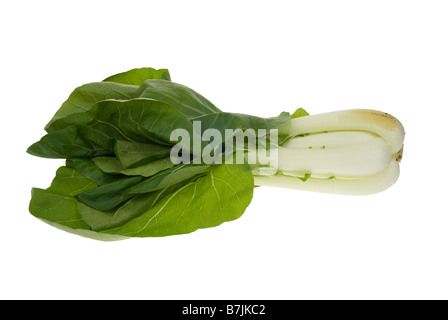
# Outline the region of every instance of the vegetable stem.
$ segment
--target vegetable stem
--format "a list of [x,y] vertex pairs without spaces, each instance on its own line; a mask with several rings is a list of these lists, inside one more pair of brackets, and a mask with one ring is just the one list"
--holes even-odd
[[399,167],[398,163],[402,158],[404,134],[404,128],[397,119],[388,114],[373,110],[357,109],[353,110],[345,110],[291,119],[287,125],[279,130],[279,134],[288,136],[285,143],[278,147],[278,156],[277,161],[271,161],[270,166],[277,170],[271,170],[271,174],[266,174],[267,170],[254,170],[255,184],[265,186],[271,186],[330,193],[358,195],[376,193],[384,190],[395,183],[399,175]]

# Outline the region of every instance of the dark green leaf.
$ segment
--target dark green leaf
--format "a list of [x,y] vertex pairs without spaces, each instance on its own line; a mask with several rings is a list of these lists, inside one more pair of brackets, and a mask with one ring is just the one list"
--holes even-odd
[[111,210],[130,198],[135,195],[161,190],[203,173],[208,170],[209,165],[202,165],[183,164],[167,169],[147,178],[140,176],[132,176],[121,178],[111,183],[103,185],[78,195],[78,199],[89,206],[98,210]]
[[244,130],[249,129],[253,129],[258,137],[258,129],[265,129],[267,135],[270,129],[278,129],[286,125],[290,119],[290,115],[286,112],[282,112],[279,116],[270,118],[263,118],[242,114],[221,112],[221,113],[210,114],[195,118],[194,121],[201,121],[201,128],[203,131],[209,128],[217,129],[221,132],[225,132],[225,129],[240,129]]
[[118,158],[112,157],[99,157],[91,159],[103,172],[110,173],[129,175],[139,175],[145,177],[149,177],[163,170],[168,169],[174,166],[174,165],[169,157],[160,159],[154,161],[137,167],[129,168],[125,169]]
[[133,197],[128,201],[114,210],[108,211],[100,211],[86,205],[81,202],[78,202],[78,209],[84,220],[90,225],[93,230],[99,231],[117,227],[139,216],[153,207],[166,196],[172,193],[186,184],[188,180],[187,180],[164,189],[153,192],[137,195]]
[[[72,125],[61,130],[55,131],[47,134],[39,141],[30,146],[27,150],[28,153],[36,156],[48,158],[62,158],[85,157],[90,157],[105,156],[113,154],[111,140],[101,132],[97,131],[83,125]],[[101,143],[101,145],[93,141],[94,140]]]
[[49,133],[65,126],[60,124],[54,126],[52,125],[55,121],[77,113],[82,113],[88,111],[97,103],[106,99],[110,99],[125,100],[134,98],[139,87],[138,86],[121,84],[112,82],[95,82],[86,84],[75,89],[66,101],[62,105],[50,121],[45,128]]
[[117,140],[115,150],[117,156],[124,168],[128,168],[137,167],[154,161],[163,158],[169,157],[171,149],[171,147],[160,145],[148,143],[142,143],[131,141]]
[[141,237],[164,236],[189,233],[201,228],[205,228],[217,226],[227,221],[235,220],[241,216],[252,199],[254,184],[252,175],[247,166],[243,165],[221,165],[213,167],[208,174],[193,181],[164,198],[156,205],[138,217],[117,228],[103,231],[104,232],[133,237]]
[[67,160],[67,165],[75,169],[86,177],[93,181],[99,185],[104,185],[116,181],[122,177],[115,174],[106,173],[99,168],[92,160],[88,159],[74,158],[69,159],[71,160]]
[[119,173],[121,173],[127,175],[139,175],[145,177],[149,177],[154,175],[162,171],[173,167],[174,165],[170,158],[168,156],[167,158],[159,159],[141,166],[130,168],[125,169]]
[[[47,134],[29,148],[28,152],[36,156],[66,159],[66,166],[59,169],[51,185],[47,190],[33,189],[30,210],[32,214],[49,224],[69,232],[100,240],[115,240],[129,237],[160,236],[188,233],[201,228],[211,227],[239,218],[251,200],[254,186],[252,171],[247,164],[217,164],[195,163],[203,155],[215,159],[223,154],[236,158],[235,154],[219,145],[208,145],[211,140],[201,135],[208,129],[215,129],[223,139],[227,138],[225,129],[242,130],[246,133],[253,129],[257,142],[268,143],[270,129],[278,129],[286,125],[290,118],[289,113],[283,113],[276,117],[266,119],[242,114],[224,113],[197,92],[185,86],[172,82],[167,69],[140,68],[131,70],[108,77],[102,82],[90,83],[76,88],[46,126]],[[171,153],[190,163],[171,162]],[[299,109],[291,117],[308,115]]]
[[211,165],[180,164],[167,170],[165,170],[160,172],[152,176],[133,186],[127,190],[127,194],[136,194],[150,192],[168,187],[172,185],[195,176],[202,174],[208,171]]
[[172,145],[173,143],[170,139],[172,130],[182,128],[192,133],[192,125],[190,121],[170,105],[157,101],[146,99],[135,99],[127,101],[116,101],[108,100],[98,103],[92,111],[96,115],[90,124],[93,128],[119,140],[124,140],[157,144]]
[[78,195],[77,198],[84,203],[96,209],[105,211],[110,210],[132,197],[132,195],[128,194],[127,190],[133,186],[143,181],[146,178],[139,176],[126,176],[118,179],[110,183],[99,186],[91,190],[85,192]]
[[124,168],[120,161],[117,157],[98,157],[90,159],[95,163],[96,166],[106,173],[113,173],[117,174],[123,172]]
[[222,112],[208,100],[193,90],[185,86],[170,81],[156,80],[145,80],[138,91],[138,97],[151,99],[163,102],[172,106],[189,119],[213,113]]

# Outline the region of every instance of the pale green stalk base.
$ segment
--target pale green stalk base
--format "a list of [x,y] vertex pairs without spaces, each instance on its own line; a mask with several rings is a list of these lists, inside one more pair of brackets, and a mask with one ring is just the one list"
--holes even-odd
[[358,110],[346,110],[292,119],[286,128],[281,129],[280,134],[286,134],[291,138],[276,150],[278,154],[278,160],[270,162],[270,168],[254,169],[255,185],[279,187],[317,192],[352,195],[364,195],[380,192],[390,187],[397,181],[400,172],[399,165],[402,155],[404,135],[404,128],[397,119],[387,114],[378,111],[357,109]]
[[307,191],[326,193],[352,195],[366,195],[380,192],[392,186],[397,180],[399,176],[399,165],[397,161],[393,161],[383,170],[375,175],[364,177],[357,179],[346,180],[342,179],[332,178],[322,179],[324,178],[315,178],[311,177],[304,181],[296,177],[284,175],[262,176],[254,176],[255,181],[255,185],[264,186],[279,187]]

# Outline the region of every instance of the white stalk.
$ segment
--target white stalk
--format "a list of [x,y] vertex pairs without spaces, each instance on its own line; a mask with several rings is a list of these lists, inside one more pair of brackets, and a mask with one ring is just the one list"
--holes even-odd
[[254,171],[256,185],[273,186],[320,192],[357,195],[374,193],[382,191],[394,184],[399,177],[399,162],[401,158],[404,136],[404,129],[400,122],[390,115],[378,111],[357,109],[340,111],[292,119],[287,127],[281,129],[280,134],[286,134],[293,137],[278,149],[278,162],[272,161],[270,166],[277,169],[275,174],[256,175],[262,170]]
[[323,132],[336,131],[361,131],[370,132],[383,138],[390,147],[392,153],[398,153],[402,147],[404,138],[404,129],[400,122],[392,116],[386,113],[374,110],[364,109],[353,109],[349,110],[344,110],[326,113],[303,117],[292,119],[287,126],[279,130],[279,134],[286,133],[292,136],[296,136],[302,134]]
[[311,177],[304,182],[296,177],[282,175],[272,176],[255,176],[255,184],[257,185],[288,188],[299,190],[326,193],[352,195],[366,195],[380,192],[392,186],[397,180],[399,176],[399,165],[397,161],[391,161],[389,165],[383,170],[373,175],[356,179],[347,179],[330,178],[324,179]]
[[373,175],[383,169],[391,162],[391,153],[389,147],[385,141],[379,137],[367,132],[335,132],[323,133],[292,139],[284,146],[279,148],[278,159],[278,169],[284,173],[291,172],[303,172],[321,176],[353,177]]

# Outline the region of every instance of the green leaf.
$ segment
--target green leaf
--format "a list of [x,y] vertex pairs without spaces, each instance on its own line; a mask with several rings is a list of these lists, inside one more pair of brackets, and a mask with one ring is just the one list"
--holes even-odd
[[44,136],[37,142],[30,146],[27,150],[28,153],[36,156],[48,158],[62,158],[85,157],[90,157],[105,156],[113,154],[113,149],[110,138],[106,136],[101,132],[95,130],[84,125],[72,125],[63,129],[49,133]]
[[92,111],[95,115],[93,121],[88,125],[118,140],[124,140],[155,144],[174,145],[170,139],[172,130],[182,128],[192,133],[192,123],[175,108],[162,102],[146,99],[135,99],[127,101],[107,100],[99,102]]
[[133,186],[127,190],[127,194],[136,194],[150,192],[162,189],[190,178],[199,175],[203,174],[209,170],[210,165],[200,164],[202,165],[190,164],[180,164],[169,169],[162,171],[139,183]]
[[[222,141],[225,151],[221,155],[217,154],[216,158],[224,157],[220,161],[225,161],[225,158],[231,156],[229,153],[233,153],[236,149],[234,145],[233,138],[239,136],[243,138],[247,136],[247,142],[243,141],[245,149],[249,144],[253,147],[264,145],[265,148],[269,148],[272,144],[277,145],[279,141],[271,139],[271,129],[278,129],[286,125],[290,120],[290,115],[286,112],[282,112],[278,117],[263,118],[242,114],[221,112],[220,113],[205,115],[194,119],[194,121],[201,121],[201,129],[203,133],[208,129],[215,129],[221,131]],[[227,130],[231,130],[232,134],[228,134]],[[264,139],[259,138],[264,137]]]
[[115,181],[121,178],[119,175],[106,173],[99,168],[93,161],[89,159],[72,158],[69,160],[67,160],[67,166],[71,167],[75,169],[86,177],[93,181],[99,185],[104,185]]
[[78,210],[78,201],[74,196],[81,192],[95,187],[96,184],[72,168],[62,167],[57,170],[56,176],[51,185],[47,190],[36,188],[32,188],[32,196],[29,207],[30,213],[44,222],[52,226],[70,233],[89,238],[106,241],[127,239],[126,237],[96,233],[90,230],[90,226],[84,221]]
[[157,70],[152,68],[143,68],[139,69],[133,69],[107,78],[102,82],[95,82],[86,84],[79,87],[74,90],[46,126],[45,129],[48,133],[62,129],[72,124],[84,124],[89,120],[86,116],[85,112],[91,110],[94,105],[101,101],[108,100],[128,100],[136,98],[148,98],[169,104],[174,107],[180,112],[189,118],[200,116],[206,114],[220,112],[220,110],[205,98],[193,90],[187,87],[176,83],[172,83],[170,77],[168,70],[164,69]]
[[117,228],[102,232],[131,237],[147,237],[164,236],[189,233],[201,228],[215,227],[227,221],[235,220],[241,216],[252,199],[254,186],[253,177],[248,167],[244,165],[224,165],[216,166],[206,175],[189,183],[175,192],[166,196],[155,206],[138,217]]
[[113,173],[117,174],[123,172],[124,168],[120,161],[117,157],[97,157],[91,159],[99,169],[106,173]]
[[[268,119],[248,115],[222,112],[208,100],[192,89],[170,81],[170,76],[167,69],[140,68],[117,74],[107,78],[102,82],[89,83],[75,89],[46,126],[47,134],[27,149],[29,153],[41,157],[66,159],[66,166],[58,169],[55,179],[47,190],[34,188],[29,211],[40,219],[56,227],[75,234],[101,240],[123,239],[132,236],[161,236],[186,233],[202,228],[212,227],[240,217],[251,200],[254,186],[252,173],[248,165],[226,164],[220,165],[198,164],[193,161],[202,156],[236,156],[228,149],[223,149],[221,145],[210,145],[198,135],[209,129],[216,129],[224,138],[226,129],[254,130],[259,142],[264,143],[271,129],[279,129],[288,123],[290,116],[287,112]],[[170,159],[172,151],[185,160],[194,162],[175,164]],[[307,115],[303,110],[295,112],[292,117]],[[193,148],[192,143],[200,142],[200,148]],[[201,122],[201,131],[197,128],[195,121]]]
[[98,187],[78,195],[78,199],[89,206],[98,210],[111,210],[130,198],[135,195],[156,191],[166,188],[203,173],[208,170],[209,165],[202,165],[182,164],[160,172],[148,178],[140,176],[131,176],[119,179],[113,182]]
[[110,210],[132,197],[127,191],[128,189],[144,180],[144,177],[138,176],[125,176],[107,184],[102,185],[88,191],[82,193],[77,196],[78,200],[96,209],[105,211]]
[[114,210],[108,211],[103,211],[97,210],[78,201],[78,209],[84,221],[88,223],[92,229],[96,231],[105,230],[119,226],[139,216],[143,213],[151,208],[167,195],[170,194],[186,184],[189,180],[176,184],[164,189],[149,193],[141,194],[135,196]]
[[299,179],[304,182],[305,182],[311,177],[311,173],[305,173],[304,177],[296,177]]
[[90,190],[96,187],[96,183],[81,174],[72,168],[64,167],[60,167],[57,171],[54,179],[50,187],[45,190],[37,188],[32,188],[32,196],[29,208],[30,212],[35,216],[46,221],[76,229],[89,229],[90,227],[84,222],[77,209],[77,201],[75,196],[85,191]]
[[36,188],[32,188],[32,198],[30,202],[29,211],[36,217],[62,225],[77,229],[89,229],[90,227],[84,222],[77,209],[77,202],[74,197],[61,195],[50,191]]
[[111,173],[129,175],[139,175],[145,177],[149,177],[163,170],[168,169],[174,166],[174,165],[169,157],[160,159],[154,161],[137,167],[129,168],[125,169],[118,158],[114,157],[99,157],[91,159],[103,172],[107,173]]
[[112,82],[95,82],[82,85],[74,90],[46,126],[45,129],[47,132],[51,132],[61,128],[62,124],[52,125],[55,121],[77,113],[82,113],[89,110],[97,103],[106,99],[127,100],[135,97],[139,86],[121,84]]
[[56,175],[52,182],[50,187],[46,189],[49,192],[56,194],[67,196],[75,196],[83,192],[87,191],[96,187],[97,183],[89,179],[83,175],[79,172],[72,168],[62,166],[57,170]]
[[171,147],[156,144],[146,143],[142,143],[131,141],[117,140],[115,150],[117,156],[124,168],[137,167],[154,161],[159,159],[164,158],[170,155]]
[[159,69],[159,70],[152,68],[141,68],[139,69],[133,69],[126,72],[120,73],[109,77],[102,81],[107,81],[131,85],[136,85],[140,86],[145,80],[150,79],[161,79],[171,81],[169,73],[167,69]]
[[38,218],[42,221],[46,223],[51,226],[66,232],[69,233],[87,238],[88,238],[101,241],[116,241],[128,239],[128,237],[117,235],[102,233],[101,233],[87,229],[77,228],[72,228],[68,226],[51,221],[42,218]]
[[138,90],[138,97],[156,100],[170,105],[177,109],[183,115],[190,119],[208,114],[222,112],[208,100],[193,90],[183,85],[169,81],[161,80],[145,80]]
[[129,168],[125,169],[119,173],[121,173],[127,175],[139,175],[145,177],[149,177],[154,175],[162,171],[173,167],[174,165],[170,158],[168,157],[166,158],[160,159],[138,167]]
[[309,116],[309,113],[302,108],[298,108],[291,116],[291,119],[297,118],[305,116]]
[[218,129],[221,132],[225,132],[225,129],[240,129],[245,130],[250,128],[255,130],[256,135],[258,135],[257,129],[265,129],[268,134],[270,129],[278,129],[286,125],[290,119],[290,115],[286,112],[282,112],[279,116],[270,118],[264,118],[243,114],[222,112],[220,113],[210,114],[195,118],[194,121],[201,121],[201,129],[204,130],[210,128]]

